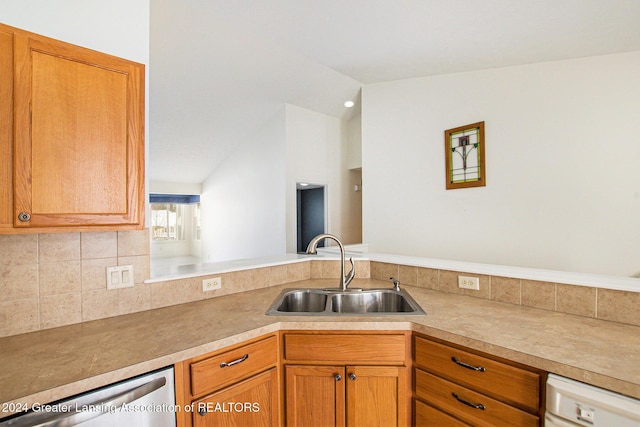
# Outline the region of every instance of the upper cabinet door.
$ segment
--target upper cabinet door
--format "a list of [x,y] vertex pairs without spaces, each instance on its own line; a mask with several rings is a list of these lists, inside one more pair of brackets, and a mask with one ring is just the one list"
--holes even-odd
[[0,233],[4,232],[13,228],[13,190],[11,185],[13,178],[13,166],[12,162],[13,152],[13,42],[13,33],[0,26]]
[[14,123],[13,226],[18,228],[63,227],[82,227],[143,228],[144,222],[144,65],[30,33],[17,31],[14,35]]

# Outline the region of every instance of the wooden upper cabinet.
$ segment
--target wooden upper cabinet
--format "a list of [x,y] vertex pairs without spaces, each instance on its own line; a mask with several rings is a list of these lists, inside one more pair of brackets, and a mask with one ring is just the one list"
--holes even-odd
[[[129,229],[144,228],[144,65],[9,27],[0,26],[2,50],[1,70],[7,72],[8,55],[3,47],[12,47],[13,78],[13,130],[2,124],[3,149],[7,150],[6,137],[13,136],[13,191],[12,228],[30,228],[70,227],[74,229]],[[3,189],[0,195],[6,200],[6,177],[1,175]],[[0,114],[4,115],[9,107],[3,98]],[[3,93],[11,88],[2,86]]]
[[1,162],[0,167],[0,232],[13,228],[13,190],[12,186],[13,178],[13,64],[13,33],[0,25],[0,158]]

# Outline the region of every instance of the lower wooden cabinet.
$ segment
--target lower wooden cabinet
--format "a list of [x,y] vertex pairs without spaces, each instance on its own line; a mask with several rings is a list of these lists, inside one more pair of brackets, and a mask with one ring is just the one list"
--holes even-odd
[[341,366],[321,366],[287,365],[285,369],[285,386],[286,426],[345,426],[345,382],[344,375],[345,368]]
[[482,427],[505,426],[530,427],[541,426],[543,422],[543,386],[546,378],[544,372],[490,355],[411,332],[385,331],[282,331],[184,361],[176,364],[176,404],[184,410],[177,413],[178,427],[231,426],[345,427],[444,426],[449,427],[478,426]]
[[316,334],[292,333],[284,335],[284,358],[286,425],[290,427],[307,426],[329,427],[334,426],[343,427],[374,426],[389,427],[410,425],[410,371],[405,365],[409,338],[403,334],[370,334],[328,333]]
[[178,363],[175,367],[176,383],[176,405],[183,410],[176,414],[178,427],[231,426],[274,427],[280,425],[280,401],[279,396],[280,384],[278,372],[278,337],[274,334],[240,345],[207,354]]
[[276,367],[265,372],[211,394],[194,402],[194,411],[192,415],[193,427],[252,426],[261,427],[278,426],[276,399],[278,380]]
[[410,402],[408,395],[408,371],[406,367],[388,366],[351,366],[346,369],[347,426],[403,426],[408,425],[407,413],[406,409]]
[[473,351],[423,337],[415,336],[414,341],[415,387],[415,417],[417,426],[503,426],[526,427],[541,426],[543,421],[542,394],[544,374],[540,371]]
[[289,365],[285,367],[286,387],[286,412],[287,426],[407,426],[406,409],[408,403],[407,392],[407,371],[406,367],[384,366],[319,366]]

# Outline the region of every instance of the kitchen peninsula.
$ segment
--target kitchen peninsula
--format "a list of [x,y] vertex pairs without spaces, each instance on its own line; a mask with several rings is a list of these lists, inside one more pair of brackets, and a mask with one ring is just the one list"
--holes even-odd
[[[634,397],[640,398],[640,327],[631,325],[452,293],[443,288],[446,274],[440,271],[441,289],[433,290],[421,280],[418,286],[406,278],[404,287],[427,312],[426,316],[358,317],[318,317],[266,316],[265,311],[283,289],[334,286],[336,280],[312,278],[273,286],[255,283],[257,289],[120,316],[8,337],[0,339],[0,361],[4,369],[0,372],[0,402],[27,404],[50,402],[267,334],[283,330],[412,331],[548,372],[559,374]],[[407,278],[407,267],[371,261],[368,277],[354,279],[354,285],[362,287],[388,287],[390,282],[382,280],[389,268],[402,269]],[[312,266],[311,271],[322,271]]]

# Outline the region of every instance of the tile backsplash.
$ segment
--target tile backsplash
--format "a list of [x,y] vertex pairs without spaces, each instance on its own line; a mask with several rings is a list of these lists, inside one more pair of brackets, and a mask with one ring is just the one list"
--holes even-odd
[[[149,233],[146,229],[139,231],[9,235],[0,235],[0,337],[13,335],[189,302],[270,286],[313,278],[338,278],[339,261],[321,261],[301,262],[181,279],[144,283],[150,274]],[[134,287],[112,290],[106,289],[106,267],[133,264],[135,280]],[[222,277],[222,289],[206,293],[202,291],[202,280],[208,277]],[[356,277],[369,278],[369,261],[356,261]]]
[[[195,301],[265,287],[314,278],[338,278],[339,261],[317,260],[235,271],[191,278],[144,283],[149,276],[149,231],[145,230],[135,231],[8,235],[0,235],[0,337],[7,336]],[[443,270],[380,262],[356,261],[356,277],[387,281],[391,276],[399,278],[402,284],[469,296],[640,326],[640,292],[633,292]],[[115,290],[106,290],[106,267],[133,264],[135,280],[134,287]],[[457,288],[458,274],[479,277],[479,291]],[[202,291],[202,280],[208,277],[222,277],[222,289],[206,293]]]
[[[588,317],[640,326],[640,292],[625,291],[523,279],[476,274],[467,272],[442,270],[380,262],[370,262],[371,279],[386,280],[391,276],[398,277],[402,283],[424,288],[487,299],[518,305],[527,306]],[[480,290],[459,289],[457,285],[457,275],[479,277]]]
[[[0,336],[7,336],[144,310],[151,308],[151,297],[148,287],[143,282],[149,275],[149,235],[147,229],[138,231],[37,234],[0,235]],[[131,288],[106,291],[106,266],[134,265],[135,286]]]

